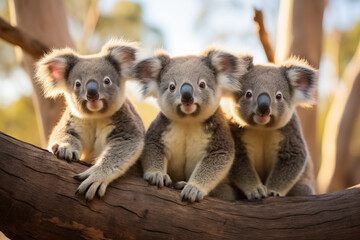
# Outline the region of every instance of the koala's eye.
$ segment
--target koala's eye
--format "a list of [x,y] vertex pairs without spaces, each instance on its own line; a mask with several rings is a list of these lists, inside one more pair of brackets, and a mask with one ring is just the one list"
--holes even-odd
[[82,86],[80,85],[82,85],[80,80],[76,80],[75,83],[75,88],[78,89]]
[[206,87],[206,82],[203,80],[201,80],[199,84],[199,88],[202,90],[204,90]]
[[253,95],[251,91],[249,90],[248,90],[245,95],[247,99],[250,99]]
[[106,85],[110,85],[112,83],[110,78],[109,77],[105,77],[104,80],[104,84]]
[[170,92],[174,92],[176,88],[176,85],[174,83],[170,83],[169,86],[169,88]]
[[276,95],[276,99],[279,100],[283,99],[282,98],[282,94],[278,92]]

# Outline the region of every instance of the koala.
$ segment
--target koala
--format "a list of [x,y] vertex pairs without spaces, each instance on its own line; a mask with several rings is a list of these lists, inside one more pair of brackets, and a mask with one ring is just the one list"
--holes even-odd
[[109,183],[122,175],[134,164],[141,154],[144,145],[145,135],[145,130],[142,120],[129,100],[125,97],[125,81],[129,76],[130,70],[135,60],[137,50],[132,44],[114,40],[110,40],[98,54],[82,56],[68,48],[59,50],[54,50],[37,63],[37,78],[47,97],[55,97],[59,95],[64,95],[67,103],[67,107],[61,119],[54,129],[49,140],[48,150],[57,156],[57,158],[69,161],[80,159],[94,165],[84,172],[74,176],[79,180],[84,180],[77,189],[77,193],[85,194],[86,200],[92,200],[97,191],[99,197],[103,197]]
[[200,55],[182,56],[172,58],[164,52],[160,52],[154,57],[143,60],[136,64],[133,71],[134,77],[138,79],[142,87],[143,97],[152,96],[156,98],[161,111],[150,125],[146,134],[144,151],[141,161],[144,172],[144,179],[160,188],[164,186],[171,186],[173,181],[175,182],[174,188],[181,189],[181,199],[189,202],[200,201],[207,195],[226,177],[234,159],[234,144],[228,123],[220,107],[219,103],[222,96],[238,90],[240,86],[237,79],[247,72],[248,56],[237,57],[225,52],[213,49],[209,49]]
[[234,115],[231,128],[235,144],[236,154],[233,166],[230,173],[231,179],[236,186],[240,189],[249,200],[263,198],[269,196],[279,196],[310,195],[315,193],[314,187],[315,183],[312,164],[302,133],[301,127],[294,108],[299,105],[309,105],[314,103],[313,93],[317,87],[317,72],[304,61],[296,59],[290,59],[282,65],[253,65],[240,81],[243,88],[234,94],[234,102],[232,111]]

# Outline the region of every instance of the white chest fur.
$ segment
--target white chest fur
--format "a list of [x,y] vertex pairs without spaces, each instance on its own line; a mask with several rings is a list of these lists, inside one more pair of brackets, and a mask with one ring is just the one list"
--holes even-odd
[[210,137],[210,134],[204,132],[203,125],[200,123],[196,124],[192,123],[193,124],[174,123],[173,121],[168,127],[167,131],[164,132],[162,137],[165,148],[165,156],[167,163],[167,171],[170,176],[174,182],[183,180],[187,181],[190,177],[197,163],[201,161],[207,153],[206,149],[208,145]]
[[277,130],[265,131],[263,130],[247,129],[244,134],[242,140],[244,141],[248,156],[251,162],[259,175],[260,178],[264,183],[266,179],[276,161],[278,156],[279,144],[282,139],[281,133]]
[[76,127],[77,132],[80,136],[83,149],[82,150],[82,154],[81,158],[85,161],[91,163],[104,151],[107,143],[107,138],[114,128],[112,121],[109,117],[104,119],[82,120],[81,123],[77,122]]

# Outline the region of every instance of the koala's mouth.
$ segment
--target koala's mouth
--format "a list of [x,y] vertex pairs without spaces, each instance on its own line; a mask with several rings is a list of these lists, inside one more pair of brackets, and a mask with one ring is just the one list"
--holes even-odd
[[95,112],[100,111],[104,106],[104,104],[102,100],[100,99],[96,100],[89,100],[86,102],[86,106],[90,111]]
[[181,117],[185,117],[191,115],[189,116],[196,117],[200,112],[200,105],[197,103],[193,103],[191,104],[181,104],[177,105],[176,110],[177,114]]
[[266,115],[254,114],[253,117],[254,122],[257,124],[261,125],[265,125],[269,123],[271,119],[271,116],[270,115]]
[[180,109],[183,113],[188,114],[190,114],[194,113],[197,109],[197,105],[193,103],[190,104],[186,103],[187,104],[182,104],[180,105]]

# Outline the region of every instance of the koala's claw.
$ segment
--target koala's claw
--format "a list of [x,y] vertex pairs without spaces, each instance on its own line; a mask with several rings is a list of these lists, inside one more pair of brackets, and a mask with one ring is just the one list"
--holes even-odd
[[159,187],[157,188],[162,188],[164,186],[171,186],[172,182],[172,181],[169,175],[167,174],[162,174],[161,172],[151,173],[148,172],[144,174],[144,179],[149,182],[149,184],[153,185],[157,185]]
[[69,162],[70,162],[73,160],[78,161],[80,158],[80,152],[76,150],[71,150],[70,148],[66,147],[62,147],[57,144],[55,144],[52,148],[53,153],[57,156],[57,158],[65,160]]
[[255,200],[268,197],[267,196],[267,190],[265,186],[261,184],[261,185],[256,186],[256,187],[249,191],[245,192],[245,194],[248,200]]
[[281,196],[279,192],[271,190],[271,191],[268,192],[268,196],[272,196],[277,197]]
[[111,174],[104,172],[102,168],[97,166],[93,166],[84,172],[74,176],[75,179],[80,180],[84,180],[79,186],[75,193],[76,195],[81,194],[85,194],[85,198],[86,202],[87,202],[91,201],[95,196],[96,192],[100,199],[101,198],[105,195],[106,189],[108,185],[112,180],[115,177]]
[[203,199],[206,194],[204,191],[200,190],[196,187],[189,184],[186,184],[182,191],[181,190],[181,195],[182,201],[183,201],[187,200],[190,204],[191,203],[195,201],[199,202]]
[[178,181],[180,182],[176,182],[173,186],[174,189],[181,190],[186,186],[187,182],[185,181]]

